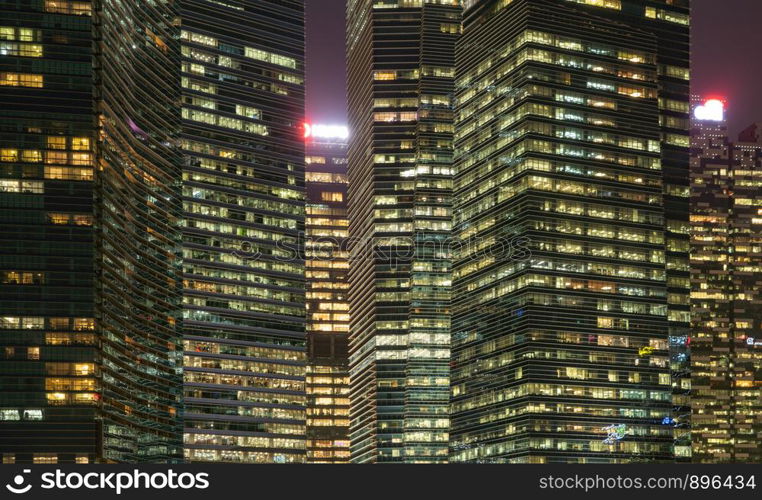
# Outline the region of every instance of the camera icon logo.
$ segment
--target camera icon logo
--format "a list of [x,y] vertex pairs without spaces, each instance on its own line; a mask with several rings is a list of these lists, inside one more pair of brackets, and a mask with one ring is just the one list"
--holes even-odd
[[[25,494],[32,488],[31,484],[24,485],[26,479],[24,475],[18,473],[13,479],[13,484],[7,484],[6,487],[9,491],[15,494]],[[31,469],[24,469],[22,473],[27,474],[31,472]]]

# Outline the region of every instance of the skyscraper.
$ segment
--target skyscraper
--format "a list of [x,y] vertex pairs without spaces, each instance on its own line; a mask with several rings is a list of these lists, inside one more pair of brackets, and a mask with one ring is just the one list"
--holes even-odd
[[179,82],[174,4],[102,1],[96,8],[88,1],[46,1],[18,7],[6,3],[3,13],[0,85],[8,89],[3,92],[0,191],[3,242],[0,254],[2,344],[0,417],[2,461],[10,463],[171,462],[181,460],[181,366],[179,329],[179,216],[180,156],[175,144],[179,127]]
[[306,360],[303,244],[304,218],[304,145],[301,127],[304,113],[304,4],[298,0],[228,0],[224,2],[183,1],[181,16],[183,119],[182,147],[187,159],[183,172],[183,201],[186,219],[183,234],[184,270],[185,434],[186,458],[191,461],[247,462],[303,462],[305,458],[305,378]]
[[306,167],[307,209],[306,232],[307,323],[308,359],[306,387],[307,395],[307,460],[311,463],[347,463],[350,457],[349,436],[349,382],[348,349],[349,323],[348,272],[349,264],[348,243],[346,128],[306,124]]
[[453,269],[452,461],[532,463],[611,463],[673,460],[676,451],[675,426],[673,383],[679,376],[671,362],[671,337],[687,338],[687,166],[688,2],[663,3],[628,0],[487,0],[466,2],[463,31],[457,50],[456,112],[455,236],[461,247]]
[[[180,200],[181,158],[177,143],[179,136],[179,65],[175,2],[102,1],[94,12],[95,65],[95,98],[98,140],[95,208],[96,220],[96,323],[99,335],[98,376],[101,383],[100,405],[104,460],[131,462],[176,462],[182,460],[182,366],[180,328],[180,234],[181,210]],[[125,18],[133,28],[125,33]]]
[[659,119],[661,131],[661,166],[663,174],[663,187],[665,218],[666,268],[668,292],[668,309],[670,362],[673,396],[674,455],[677,461],[690,460],[690,396],[691,388],[689,339],[690,335],[690,264],[689,260],[690,238],[689,203],[690,199],[689,162],[690,132],[690,0],[563,0],[576,5],[592,15],[604,17],[653,33],[657,40],[657,77],[659,88]]
[[762,185],[762,142],[759,125],[752,125],[741,133],[737,142],[729,141],[722,100],[717,99],[696,99],[694,105],[691,165],[692,197],[692,275],[693,335],[691,344],[693,368],[693,461],[707,463],[730,462],[759,463],[762,459],[759,446],[762,380],[762,312],[759,307],[762,291],[762,222],[759,192]]
[[350,232],[351,236],[350,297],[351,448],[353,462],[440,462],[447,461],[449,380],[449,301],[450,267],[448,240],[451,227],[452,96],[454,72],[454,45],[460,31],[460,8],[458,0],[432,2],[419,0],[350,0],[347,5],[348,103],[351,135],[348,158]]

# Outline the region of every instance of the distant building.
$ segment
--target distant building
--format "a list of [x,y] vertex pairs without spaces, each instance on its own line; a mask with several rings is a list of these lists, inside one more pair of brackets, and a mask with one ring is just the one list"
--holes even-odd
[[306,381],[307,403],[307,461],[311,463],[347,463],[350,457],[349,436],[349,364],[348,353],[349,331],[349,271],[347,193],[347,128],[306,124],[306,178],[307,201],[306,238],[307,321],[308,360]]
[[693,461],[706,463],[729,462],[760,463],[762,458],[759,441],[762,436],[762,297],[762,140],[762,126],[755,124],[743,131],[735,143],[728,138],[724,105],[720,99],[696,99],[693,107],[691,172],[692,286],[693,330],[691,346],[692,356]]

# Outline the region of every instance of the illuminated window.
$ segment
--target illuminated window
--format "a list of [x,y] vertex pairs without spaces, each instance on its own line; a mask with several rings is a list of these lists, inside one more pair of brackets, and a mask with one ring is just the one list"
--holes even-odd
[[16,421],[21,420],[19,410],[15,409],[0,409],[0,421]]
[[45,164],[68,164],[68,153],[61,151],[46,151],[45,156]]
[[56,454],[46,453],[35,453],[33,456],[33,464],[58,464],[58,458]]
[[0,192],[11,192],[31,194],[40,194],[44,193],[44,183],[39,181],[23,181],[12,179],[0,179]]
[[374,114],[374,121],[379,122],[406,122],[415,121],[419,118],[416,112],[378,112]]
[[91,16],[91,4],[83,2],[63,0],[45,0],[45,11],[48,12],[64,14],[83,15]]
[[39,421],[43,420],[44,416],[43,414],[43,410],[37,409],[27,409],[23,411],[23,420],[32,421]]
[[93,403],[96,399],[95,394],[91,393],[75,393],[73,396],[73,402],[76,404],[88,404]]
[[326,158],[321,156],[307,156],[304,161],[308,164],[325,164],[326,162]]
[[268,128],[264,125],[247,122],[241,120],[203,111],[186,108],[182,108],[182,118],[187,119],[221,127],[239,130],[265,136],[269,135]]
[[192,63],[191,65],[190,63],[189,71],[200,75],[204,75],[205,74],[205,70],[204,66],[200,64]]
[[66,137],[60,136],[47,136],[47,149],[66,149]]
[[43,53],[42,45],[36,44],[17,43],[11,42],[0,42],[0,55],[4,55],[24,57],[42,57]]
[[296,59],[281,55],[250,47],[245,47],[245,56],[250,58],[267,62],[273,64],[295,69],[297,68],[297,63]]
[[198,44],[205,45],[213,47],[217,47],[217,39],[212,37],[196,33],[192,33],[182,29],[181,34],[181,39],[190,41]]
[[67,394],[62,392],[53,392],[46,394],[46,398],[48,405],[53,406],[59,406],[67,404],[68,400]]
[[45,342],[49,345],[70,345],[74,344],[93,345],[96,343],[96,339],[93,334],[73,333],[45,333]]
[[589,374],[587,369],[572,367],[565,367],[565,376],[572,379],[576,379],[583,380],[588,378]]
[[78,376],[86,376],[90,375],[94,373],[94,363],[74,363],[74,374]]
[[393,71],[375,71],[374,74],[374,79],[377,80],[392,80],[396,79],[396,73]]
[[92,181],[94,174],[93,170],[89,168],[52,167],[45,167],[44,174],[46,179],[74,180],[77,181]]
[[93,216],[89,215],[83,215],[74,215],[72,220],[75,225],[86,226],[93,226]]
[[621,0],[566,0],[569,1],[599,7],[621,10]]
[[68,224],[69,222],[69,214],[55,214],[52,213],[48,214],[48,221],[52,224]]
[[[455,70],[453,67],[441,66],[432,66],[424,65],[421,69],[422,74],[425,76],[429,76],[445,78],[453,78],[455,75]],[[415,79],[419,76],[417,71],[408,71],[404,72],[398,72],[398,76],[402,78],[410,78]]]
[[253,118],[257,119],[261,118],[261,114],[259,110],[255,108],[247,106],[236,105],[236,114],[244,116],[249,118]]
[[645,7],[645,17],[652,19],[656,19],[669,22],[686,25],[690,25],[690,19],[688,15],[662,9],[658,9],[653,7]]
[[686,68],[679,67],[667,65],[661,65],[660,68],[660,72],[666,76],[679,79],[686,80],[690,80],[690,69]]
[[86,151],[90,149],[90,139],[86,137],[73,137],[71,140],[71,149],[77,151],[75,150],[79,150]]
[[0,149],[0,161],[7,162],[17,162],[19,157],[18,150],[16,149]]
[[36,272],[6,271],[0,272],[0,283],[7,284],[21,284],[25,285],[34,284],[42,284],[45,274]]
[[92,318],[75,318],[74,323],[74,331],[91,331],[95,329],[95,320]]
[[213,84],[190,79],[186,77],[182,77],[181,81],[184,88],[189,88],[196,91],[206,93],[212,94],[216,94],[216,86]]
[[65,330],[69,329],[69,318],[49,318],[49,328],[57,330]]
[[455,34],[459,33],[460,31],[460,25],[455,23],[443,23],[441,24],[440,25],[440,30],[442,33]]
[[0,28],[0,40],[6,40],[26,42],[38,42],[42,40],[41,31],[36,29],[20,27],[8,27],[4,26]]
[[26,87],[43,88],[43,75],[37,74],[26,74],[18,73],[0,72],[0,86],[17,86]]
[[337,192],[321,192],[321,200],[331,202],[343,202],[343,193]]
[[79,214],[79,215],[60,213],[49,213],[48,216],[50,223],[62,225],[73,224],[83,226],[91,226],[93,223],[93,217],[90,215]]
[[72,153],[71,158],[71,164],[74,165],[84,166],[85,165],[92,165],[92,158],[90,153]]
[[208,99],[201,97],[185,97],[185,103],[193,106],[197,106],[201,108],[212,109],[217,109],[217,102],[213,99]]
[[686,148],[690,147],[690,136],[686,135],[670,134],[664,134],[664,141],[669,144],[672,145]]
[[42,329],[44,325],[44,318],[38,317],[25,317],[21,319],[21,329]]
[[18,55],[22,57],[43,57],[43,50],[42,45],[34,44],[21,44],[18,51]]
[[689,113],[689,103],[685,101],[679,101],[668,99],[663,98],[659,98],[659,108],[671,111],[674,111],[682,113]]

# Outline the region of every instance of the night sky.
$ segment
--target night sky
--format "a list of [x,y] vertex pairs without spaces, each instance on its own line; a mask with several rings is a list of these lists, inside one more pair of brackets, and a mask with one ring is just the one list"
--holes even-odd
[[306,5],[307,41],[307,121],[328,124],[346,124],[346,96],[345,33],[344,21],[345,17],[345,0],[305,0]]
[[[731,135],[756,121],[762,122],[762,55],[757,51],[762,50],[762,0],[693,0],[693,67],[692,71],[693,93],[723,97],[728,101]],[[346,121],[344,43],[344,0],[305,0],[307,12],[307,117],[309,121],[325,123],[342,123]]]

